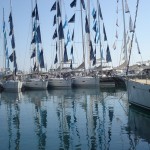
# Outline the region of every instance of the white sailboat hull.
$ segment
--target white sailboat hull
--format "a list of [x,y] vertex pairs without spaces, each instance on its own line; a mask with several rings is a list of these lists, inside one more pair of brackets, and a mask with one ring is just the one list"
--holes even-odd
[[28,81],[24,81],[23,83],[23,87],[26,89],[35,90],[46,90],[48,85],[48,81],[47,81],[40,79],[29,79]]
[[72,82],[71,78],[65,78],[67,79],[63,78],[52,78],[48,80],[48,87],[52,88],[53,86],[54,88],[61,87],[71,87],[72,86]]
[[16,92],[20,92],[22,88],[22,82],[18,80],[9,80],[4,82],[3,81],[3,85],[4,91]]
[[86,76],[82,77],[84,76],[81,76],[77,77],[73,77],[72,80],[72,86],[77,87],[86,87],[91,86],[89,87],[98,86],[100,85],[99,81],[100,82],[98,77],[94,77]]
[[127,80],[126,82],[128,93],[128,97],[129,103],[133,103],[134,104],[145,108],[150,109],[150,85],[148,84],[141,83],[136,81],[131,80]]

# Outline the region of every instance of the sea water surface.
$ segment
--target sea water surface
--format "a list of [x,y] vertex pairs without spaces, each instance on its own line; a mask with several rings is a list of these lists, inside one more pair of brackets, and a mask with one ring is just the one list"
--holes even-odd
[[103,89],[97,88],[95,89],[78,89],[39,91],[27,91],[20,93],[6,93],[4,92],[0,93],[0,150],[130,150],[150,150],[150,114],[128,104],[127,93],[125,89]]

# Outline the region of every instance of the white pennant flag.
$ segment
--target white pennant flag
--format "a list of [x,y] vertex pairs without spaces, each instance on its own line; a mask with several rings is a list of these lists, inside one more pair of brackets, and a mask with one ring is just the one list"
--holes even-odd
[[113,49],[116,50],[116,40],[113,45]]

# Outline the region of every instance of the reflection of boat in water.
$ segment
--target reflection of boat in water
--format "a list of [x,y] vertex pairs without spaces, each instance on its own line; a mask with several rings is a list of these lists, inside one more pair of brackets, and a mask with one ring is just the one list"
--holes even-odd
[[22,92],[2,92],[1,95],[1,100],[7,102],[5,103],[9,103],[11,100],[11,103],[15,103],[13,102],[18,101],[22,98]]
[[100,94],[100,89],[98,88],[76,88],[74,89],[65,89],[55,90],[57,89],[52,90],[52,89],[48,91],[49,95],[52,96],[64,96],[65,95],[70,96],[81,95],[85,94],[86,95],[95,95]]
[[150,122],[150,112],[149,112],[145,110],[143,110],[138,107],[134,106],[130,106],[129,109],[128,125],[129,129],[129,134],[133,133],[136,139],[138,138],[138,137],[143,139],[147,141],[149,144],[150,142],[150,128],[149,130]]
[[33,102],[38,100],[42,101],[41,100],[47,99],[48,95],[48,94],[47,90],[43,90],[39,91],[27,91],[23,92],[24,101],[25,100],[33,101]]

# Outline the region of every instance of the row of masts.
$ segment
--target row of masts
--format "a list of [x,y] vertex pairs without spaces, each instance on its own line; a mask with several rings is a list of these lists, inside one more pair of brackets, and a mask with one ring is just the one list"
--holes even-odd
[[[81,21],[82,37],[82,43],[83,55],[84,69],[85,71],[85,42],[84,42],[85,40],[83,30],[83,19],[82,8],[83,10],[82,5],[80,1],[81,17]],[[58,46],[59,52],[59,58],[63,58],[60,61],[61,66],[60,69],[64,68],[63,67],[63,59],[64,55],[63,57],[64,47],[64,41],[62,40],[57,39]],[[122,0],[122,9],[123,15],[124,31],[124,43],[126,43],[126,28],[125,23],[126,25],[125,19],[124,4],[124,0]],[[87,37],[88,53],[89,56],[88,57],[89,70],[91,66],[91,61],[89,55],[90,57],[90,33],[91,32],[87,33]],[[4,65],[5,70],[8,66],[8,63],[6,66],[6,59],[7,61],[6,54],[7,49],[6,51],[5,40],[4,43],[4,55],[3,59]],[[98,15],[98,25],[100,38],[100,42],[99,46],[100,50],[100,55],[101,53],[101,38],[100,21],[100,15]],[[88,16],[87,14],[88,18],[88,23],[90,29],[90,0],[87,0]],[[124,44],[125,54],[126,65],[127,67],[128,57],[127,50],[127,46],[128,45]],[[61,17],[57,17],[57,27],[58,29],[58,25],[62,20],[62,18]],[[36,64],[39,68],[38,56],[37,54],[36,56]],[[100,6],[99,0],[97,0],[97,7],[98,11]],[[38,54],[39,49],[39,45],[37,41],[36,50],[37,48],[37,52]],[[3,23],[4,21],[4,8],[3,10]],[[15,54],[15,50],[13,47],[13,55]],[[37,22],[35,19],[35,24],[37,28]],[[15,65],[14,67],[15,63],[13,63],[13,71],[15,67]],[[102,58],[101,60],[101,69],[102,67]],[[32,4],[31,4],[33,8],[33,2],[31,1]],[[37,0],[35,0],[36,5],[37,4]],[[60,0],[57,0],[57,2],[61,2]],[[32,27],[33,25],[33,18],[32,20]],[[12,7],[9,8],[11,8],[11,14],[12,12]],[[11,0],[10,1],[10,5],[11,7]],[[99,11],[97,12],[100,13]],[[14,28],[13,31],[14,33]],[[60,4],[61,7],[61,3]],[[15,57],[14,55],[13,57]],[[56,6],[57,8],[57,5]]]

